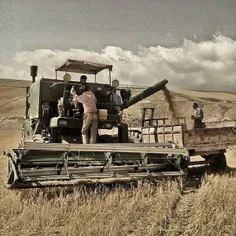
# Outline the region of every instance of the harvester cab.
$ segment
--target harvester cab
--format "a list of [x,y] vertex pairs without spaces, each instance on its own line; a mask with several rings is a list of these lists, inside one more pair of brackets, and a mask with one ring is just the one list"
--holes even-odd
[[[51,79],[43,78],[36,81],[31,85],[28,91],[26,104],[27,104],[26,110],[25,139],[49,140],[55,143],[81,143],[81,134],[83,110],[82,104],[75,105],[72,100],[71,90],[81,95],[83,87],[85,86],[94,93],[97,99],[97,106],[99,113],[99,120],[98,129],[111,129],[114,127],[118,127],[120,136],[119,137],[119,142],[127,142],[128,140],[126,125],[121,122],[121,104],[115,104],[114,95],[115,91],[120,83],[116,80],[111,81],[111,77],[112,65],[107,65],[82,61],[68,60],[62,65],[56,68],[56,79]],[[95,82],[89,83],[82,81],[71,81],[71,77],[70,72],[76,73],[91,74],[95,75]],[[105,84],[101,83],[97,83],[97,74],[107,68],[109,72],[109,83]],[[124,98],[129,100],[129,96],[130,92],[123,89],[121,93]],[[57,73],[60,71],[65,72],[62,80],[57,80]]]
[[[170,143],[160,143],[156,144],[140,143],[129,143],[128,136],[128,129],[127,124],[122,121],[122,110],[127,108],[164,88],[168,81],[163,80],[148,88],[132,96],[130,90],[119,88],[119,81],[111,79],[112,65],[102,64],[84,61],[72,60],[68,60],[60,66],[56,68],[56,79],[43,78],[35,80],[37,73],[37,66],[31,66],[31,75],[33,78],[33,84],[27,89],[26,102],[26,118],[24,122],[23,135],[21,142],[17,149],[10,149],[6,152],[9,159],[8,185],[12,188],[17,188],[21,186],[41,186],[41,181],[60,180],[93,179],[138,177],[157,176],[178,176],[183,174],[182,167],[188,158],[188,150],[181,148],[176,148]],[[77,106],[73,104],[71,93],[75,92],[79,95],[86,83],[87,88],[95,94],[97,101],[97,105],[99,117],[98,126],[98,143],[94,144],[82,144],[81,139],[81,131],[83,119],[83,110],[80,105]],[[76,81],[72,81],[70,73],[77,73],[90,75],[94,75],[94,82]],[[106,69],[109,71],[109,83],[97,83],[97,74]],[[102,135],[101,130],[105,130],[117,128],[119,135]],[[63,80],[57,79],[57,73],[60,71],[64,73]],[[119,99],[114,99],[115,96],[119,96]]]

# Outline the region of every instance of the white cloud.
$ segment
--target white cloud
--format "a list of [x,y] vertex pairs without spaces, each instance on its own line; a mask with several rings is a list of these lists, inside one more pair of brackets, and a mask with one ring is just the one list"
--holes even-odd
[[4,66],[0,64],[0,69],[1,75],[6,76],[6,77],[10,76],[14,73],[14,69],[10,67],[6,66]]
[[227,90],[233,91],[235,87],[236,71],[236,41],[226,36],[219,34],[213,36],[212,40],[197,42],[185,39],[180,47],[165,47],[161,46],[139,47],[136,53],[113,46],[107,46],[99,52],[88,51],[81,49],[71,49],[67,51],[44,49],[38,49],[34,51],[22,51],[15,54],[15,60],[21,68],[21,71],[0,65],[1,77],[29,78],[29,66],[33,64],[38,65],[39,69],[38,75],[41,76],[54,78],[55,74],[54,70],[56,66],[60,65],[67,59],[75,59],[93,61],[110,64],[114,65],[113,74],[113,78],[119,79],[122,84],[146,84],[150,85],[162,79],[169,79],[169,87],[175,88],[198,89]]

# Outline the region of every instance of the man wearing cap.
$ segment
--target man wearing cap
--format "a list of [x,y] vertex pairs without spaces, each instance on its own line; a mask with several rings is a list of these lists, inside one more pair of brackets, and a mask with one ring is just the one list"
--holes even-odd
[[202,110],[196,102],[193,103],[194,115],[193,115],[190,117],[194,120],[194,124],[193,128],[204,128],[204,123],[202,122],[203,118],[204,117],[203,112]]
[[[83,104],[84,111],[83,120],[83,124],[81,134],[82,132],[82,138],[83,144],[89,144],[96,143],[97,136],[98,122],[98,117],[96,104],[97,100],[94,94],[90,91],[89,91],[87,86],[83,84],[80,88],[82,95],[77,96],[76,92],[72,92],[73,97],[73,101],[76,105],[79,102]],[[89,129],[90,131],[90,138],[89,135]]]

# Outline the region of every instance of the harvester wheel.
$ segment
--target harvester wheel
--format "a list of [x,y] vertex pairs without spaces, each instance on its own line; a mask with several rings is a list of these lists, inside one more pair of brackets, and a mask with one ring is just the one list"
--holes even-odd
[[57,128],[52,128],[51,131],[51,135],[53,143],[58,143],[59,139],[58,130]]

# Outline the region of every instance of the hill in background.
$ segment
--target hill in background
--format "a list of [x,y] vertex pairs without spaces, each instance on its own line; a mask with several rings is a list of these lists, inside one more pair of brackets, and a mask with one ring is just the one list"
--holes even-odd
[[[181,91],[170,91],[172,106],[176,117],[186,117],[186,122],[189,128],[192,124],[192,120],[190,118],[193,113],[192,104],[194,101],[198,102],[203,109],[204,113],[204,121],[209,122],[227,120],[236,120],[236,93],[217,92],[195,91],[179,90]],[[25,99],[26,87],[30,85],[32,81],[20,80],[0,79],[0,110],[1,108],[0,117],[0,149],[3,149],[16,147],[20,140],[21,136],[21,132],[22,122],[24,118],[25,106]],[[159,92],[136,104],[124,111],[124,120],[130,125],[137,124],[140,120],[142,107],[156,107],[155,116],[157,117],[167,118],[171,116],[169,103],[167,101],[163,91],[159,91]],[[140,89],[133,89],[132,92],[134,94],[140,91]]]

